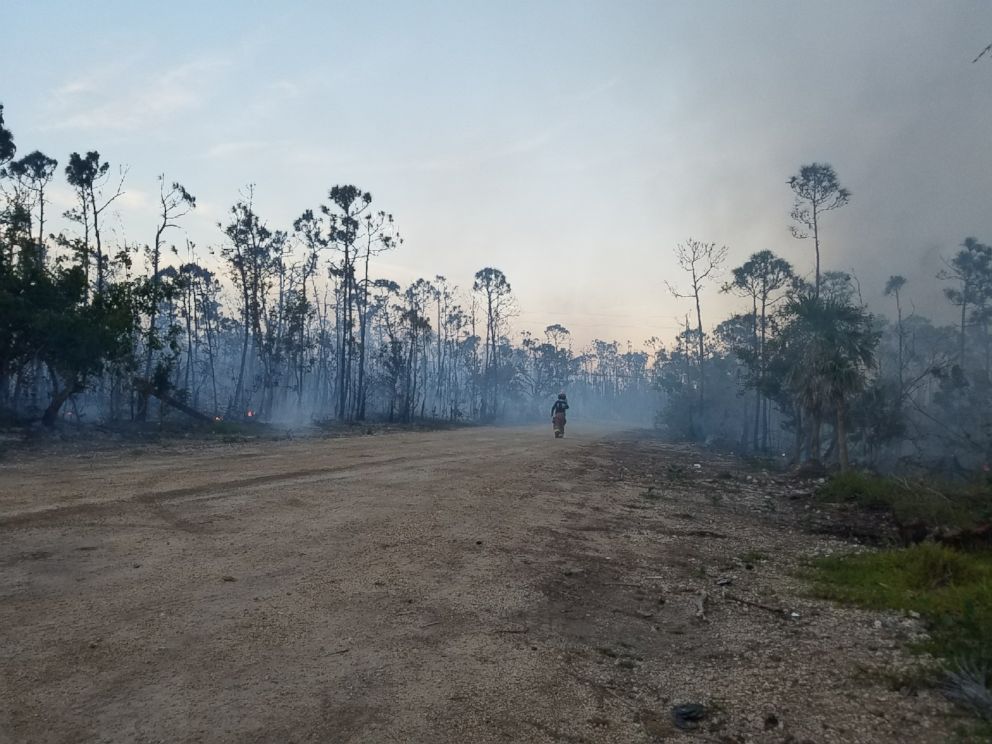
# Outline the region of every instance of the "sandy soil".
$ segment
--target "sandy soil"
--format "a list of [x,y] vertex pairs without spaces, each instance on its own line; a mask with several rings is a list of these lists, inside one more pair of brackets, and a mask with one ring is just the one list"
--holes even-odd
[[[11,459],[0,463],[0,742],[646,742],[664,740],[726,742],[947,742],[954,715],[937,695],[900,681],[899,672],[913,662],[902,649],[923,630],[911,619],[840,608],[808,598],[796,572],[804,556],[852,547],[799,529],[803,495],[765,488],[766,477],[739,464],[638,437],[572,427],[563,441],[542,429],[480,429],[339,439],[174,446],[166,451],[133,450]],[[671,723],[671,706],[688,702],[706,704],[709,714],[694,733],[682,733]]]

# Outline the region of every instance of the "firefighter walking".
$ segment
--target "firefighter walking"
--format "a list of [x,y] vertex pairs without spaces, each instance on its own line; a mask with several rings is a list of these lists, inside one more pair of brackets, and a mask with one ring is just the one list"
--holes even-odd
[[551,410],[551,414],[555,438],[563,438],[566,424],[566,412],[569,407],[566,395],[563,391],[554,403]]

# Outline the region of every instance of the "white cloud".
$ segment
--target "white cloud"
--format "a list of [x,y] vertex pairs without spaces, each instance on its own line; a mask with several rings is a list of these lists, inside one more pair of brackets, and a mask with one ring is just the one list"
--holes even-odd
[[382,169],[391,171],[402,170],[443,173],[478,170],[494,162],[531,155],[551,145],[564,127],[557,124],[532,133],[490,144],[472,143],[455,154],[405,161],[390,160],[382,163]]
[[100,129],[126,131],[146,128],[161,123],[177,113],[196,108],[207,99],[207,94],[214,80],[230,63],[222,58],[200,58],[177,66],[171,69],[124,84],[122,80],[123,72],[112,74],[102,71],[95,71],[70,80],[54,91],[50,129]]
[[147,212],[152,210],[153,206],[152,199],[148,193],[137,189],[128,189],[121,194],[115,202],[118,209],[129,211],[136,211]]
[[90,78],[81,78],[67,82],[54,91],[56,96],[63,99],[77,94],[92,92],[95,88],[95,82]]
[[192,214],[199,218],[208,220],[211,224],[218,219],[221,215],[225,213],[225,208],[212,201],[198,199],[196,208]]
[[57,183],[50,185],[46,191],[46,197],[50,205],[61,211],[65,211],[76,207],[78,203],[78,198],[74,191],[68,186]]

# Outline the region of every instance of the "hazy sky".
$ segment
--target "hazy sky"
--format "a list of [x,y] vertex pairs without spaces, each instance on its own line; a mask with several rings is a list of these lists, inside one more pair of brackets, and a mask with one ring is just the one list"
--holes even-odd
[[[93,149],[130,169],[119,221],[129,240],[147,242],[153,237],[156,174],[182,181],[200,200],[187,232],[201,245],[221,243],[216,224],[247,182],[257,183],[257,206],[272,228],[287,228],[303,209],[317,205],[333,184],[354,183],[372,192],[375,205],[394,213],[406,241],[401,250],[380,260],[376,273],[403,283],[441,273],[465,288],[478,268],[492,264],[507,273],[520,302],[519,328],[538,330],[555,321],[570,327],[579,345],[595,337],[641,342],[654,334],[669,340],[689,303],[671,298],[663,282],[681,283],[672,247],[687,236],[730,245],[730,268],[765,247],[812,271],[812,246],[786,231],[792,198],[786,180],[806,161],[830,161],[854,197],[824,220],[823,267],[857,271],[867,299],[881,309],[880,289],[891,272],[909,277],[908,296],[928,315],[942,305],[935,280],[940,260],[968,235],[992,242],[990,167],[992,128],[992,61],[970,62],[992,38],[992,1],[799,2],[510,2],[474,0],[442,2],[63,2],[0,0],[0,99],[22,155],[38,148],[66,163],[69,152]],[[736,303],[712,289],[704,313],[715,323]]]

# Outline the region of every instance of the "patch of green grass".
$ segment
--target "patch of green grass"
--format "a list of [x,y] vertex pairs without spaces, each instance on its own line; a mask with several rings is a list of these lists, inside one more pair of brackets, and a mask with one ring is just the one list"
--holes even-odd
[[891,513],[900,524],[922,523],[931,527],[940,526],[967,528],[992,520],[992,484],[987,478],[964,484],[942,484],[885,477],[854,471],[835,474],[817,492],[817,499],[827,503],[853,504],[863,509]]
[[[810,574],[816,596],[876,609],[899,610],[918,613],[927,623],[930,639],[917,645],[915,650],[928,652],[943,660],[945,672],[924,667],[894,676],[888,682],[891,690],[937,683],[931,673],[942,679],[939,683],[949,697],[981,719],[961,724],[956,732],[959,741],[992,741],[992,707],[988,704],[992,694],[988,688],[992,666],[992,552],[960,552],[935,543],[920,543],[909,548],[821,558],[814,561]],[[961,670],[977,670],[978,690],[961,681]]]
[[992,723],[981,721],[972,722],[958,724],[954,730],[955,744],[973,744],[976,742],[992,742]]
[[965,553],[932,543],[921,543],[910,548],[821,558],[814,562],[811,575],[815,594],[820,597],[872,608],[918,612],[928,622],[931,638],[923,649],[949,660],[967,658],[992,665],[992,552]]

